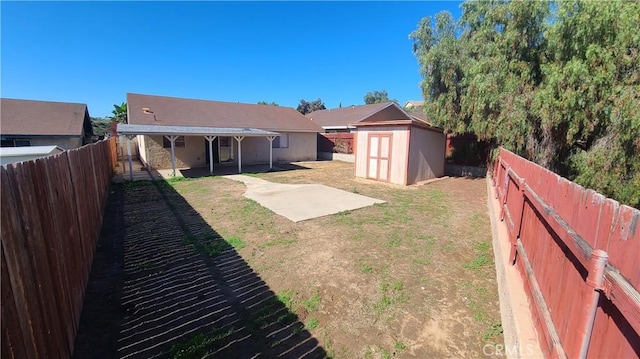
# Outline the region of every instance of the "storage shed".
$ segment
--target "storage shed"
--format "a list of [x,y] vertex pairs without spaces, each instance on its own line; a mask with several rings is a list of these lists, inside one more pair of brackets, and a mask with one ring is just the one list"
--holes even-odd
[[406,113],[398,107],[398,114],[392,119],[381,121],[369,122],[365,121],[355,124],[356,130],[355,170],[356,176],[401,185],[409,185],[429,179],[444,176],[445,148],[445,136],[442,130],[432,126],[424,120]]

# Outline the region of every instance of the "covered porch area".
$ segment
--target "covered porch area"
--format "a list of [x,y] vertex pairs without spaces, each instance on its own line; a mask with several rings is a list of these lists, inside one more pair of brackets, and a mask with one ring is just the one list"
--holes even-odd
[[[176,164],[176,142],[180,139],[184,140],[185,136],[191,138],[200,136],[206,140],[208,145],[207,153],[208,161],[208,174],[213,175],[215,170],[219,173],[221,169],[214,169],[214,141],[219,138],[225,138],[232,139],[236,143],[237,153],[237,170],[232,173],[242,173],[243,169],[242,164],[242,141],[246,138],[264,138],[264,151],[269,153],[269,160],[268,169],[273,169],[273,148],[272,143],[279,135],[279,133],[252,128],[229,128],[207,127],[177,126],[119,124],[117,128],[118,135],[125,136],[129,169],[129,173],[133,173],[133,163],[131,145],[131,140],[137,136],[160,136],[171,145],[167,149],[170,153],[171,163],[170,176],[174,177],[178,175],[185,176],[184,173],[177,173],[178,170],[185,171],[185,169],[179,169]],[[151,172],[156,172],[156,175],[164,176],[167,170],[159,169],[147,169]],[[229,166],[224,166],[226,170],[224,174],[230,170]],[[192,169],[202,175],[201,170]],[[262,151],[262,147],[258,150]],[[129,180],[133,180],[132,176]]]

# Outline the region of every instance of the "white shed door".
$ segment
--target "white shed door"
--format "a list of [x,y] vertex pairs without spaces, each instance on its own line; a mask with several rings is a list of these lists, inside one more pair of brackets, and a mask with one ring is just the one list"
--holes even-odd
[[369,136],[368,163],[367,177],[378,180],[388,182],[389,180],[389,176],[391,148],[391,134],[371,134]]

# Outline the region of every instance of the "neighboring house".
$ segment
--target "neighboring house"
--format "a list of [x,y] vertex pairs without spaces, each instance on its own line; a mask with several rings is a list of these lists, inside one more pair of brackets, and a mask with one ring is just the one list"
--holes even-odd
[[411,100],[409,101],[408,101],[404,104],[403,108],[409,110],[415,109],[423,106],[425,101]]
[[392,118],[398,115],[398,111],[403,111],[393,102],[388,102],[375,104],[356,106],[352,106],[330,109],[315,111],[305,115],[315,123],[322,127],[325,133],[331,133],[354,132],[355,128],[354,124],[364,121],[371,121],[382,120]]
[[36,146],[14,147],[4,147],[0,148],[0,165],[5,165],[11,163],[22,162],[44,157],[65,151],[56,145],[51,145],[49,146]]
[[292,108],[277,106],[247,104],[146,95],[129,93],[127,97],[128,109],[128,125],[118,125],[119,135],[137,136],[140,160],[150,168],[158,169],[203,167],[208,166],[213,172],[213,164],[237,164],[240,170],[241,164],[262,164],[274,162],[286,162],[316,160],[317,156],[316,142],[317,135],[322,129]]
[[64,149],[76,148],[91,142],[91,138],[93,134],[87,104],[11,99],[2,98],[0,102],[0,134],[1,140],[0,147],[11,147],[34,146],[54,145]]
[[384,112],[385,116],[373,116],[354,124],[356,131],[355,172],[357,177],[367,178],[402,185],[408,185],[429,179],[443,176],[444,172],[445,150],[445,136],[442,130],[434,127],[427,121],[426,116],[419,114],[409,114],[393,103]]

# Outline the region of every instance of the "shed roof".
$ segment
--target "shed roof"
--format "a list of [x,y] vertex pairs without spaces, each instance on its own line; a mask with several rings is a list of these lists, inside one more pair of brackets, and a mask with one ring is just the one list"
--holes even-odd
[[321,128],[293,108],[276,106],[247,104],[216,101],[159,96],[129,93],[127,97],[128,105],[128,120],[130,125],[152,125],[198,127],[231,128],[245,128],[281,132],[322,132]]
[[279,133],[252,128],[231,128],[209,127],[181,126],[147,125],[117,124],[117,130],[118,134],[125,135],[172,135],[209,136],[235,136],[256,137],[279,136]]
[[70,136],[82,136],[85,116],[88,112],[86,104],[13,99],[2,98],[0,101],[0,134],[5,135],[24,135],[55,136],[65,135]]
[[380,103],[367,105],[353,106],[322,110],[315,111],[308,114],[306,116],[319,125],[325,127],[332,127],[336,126],[351,127],[352,124],[360,122],[388,107],[394,105],[393,101],[392,102]]

